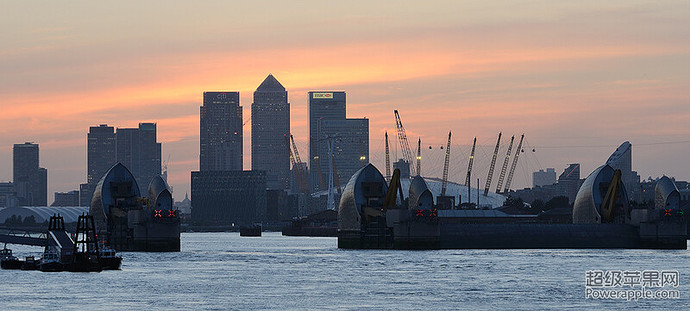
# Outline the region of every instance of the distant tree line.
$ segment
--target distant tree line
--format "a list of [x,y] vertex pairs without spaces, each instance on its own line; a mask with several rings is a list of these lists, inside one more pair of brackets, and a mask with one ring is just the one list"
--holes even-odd
[[5,225],[10,226],[16,226],[21,225],[28,226],[37,225],[36,218],[32,215],[23,218],[20,216],[16,215],[12,215],[12,216],[6,219],[4,223]]

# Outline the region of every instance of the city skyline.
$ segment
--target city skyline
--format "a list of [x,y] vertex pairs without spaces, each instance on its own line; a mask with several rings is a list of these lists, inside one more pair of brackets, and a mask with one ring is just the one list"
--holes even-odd
[[[532,169],[554,167],[558,173],[570,163],[581,163],[584,178],[626,140],[633,144],[633,167],[643,179],[667,175],[682,180],[690,179],[685,159],[690,152],[687,102],[690,79],[684,69],[690,58],[690,45],[687,41],[688,4],[673,2],[610,2],[506,4],[501,5],[443,2],[410,10],[411,4],[396,6],[372,3],[357,9],[346,4],[332,4],[328,16],[315,14],[326,7],[317,3],[298,10],[279,3],[261,12],[271,18],[258,19],[252,3],[233,12],[220,7],[212,12],[172,2],[162,11],[148,3],[134,13],[127,4],[113,4],[106,19],[94,19],[98,14],[60,16],[40,15],[30,3],[10,3],[0,25],[11,30],[0,44],[2,114],[0,121],[0,181],[12,181],[12,144],[32,141],[41,145],[41,166],[49,169],[48,193],[74,191],[86,176],[86,129],[105,123],[134,128],[139,122],[156,122],[164,158],[170,155],[169,178],[179,201],[189,189],[189,172],[198,169],[199,139],[199,110],[204,90],[238,90],[245,119],[250,116],[251,93],[269,72],[277,76],[288,91],[291,108],[291,128],[301,152],[308,155],[307,91],[327,89],[345,90],[348,94],[348,117],[367,117],[370,121],[370,162],[383,168],[383,132],[388,130],[392,146],[396,146],[392,109],[399,109],[411,141],[421,136],[423,145],[442,146],[448,131],[453,131],[453,144],[466,149],[475,135],[483,145],[492,145],[499,130],[506,135],[526,134],[526,142],[535,149]],[[250,125],[244,127],[244,169],[250,168],[249,143]],[[450,168],[457,167],[454,179],[462,182],[465,163],[459,159]],[[528,186],[516,174],[513,188]],[[437,151],[426,151],[431,163]],[[186,16],[207,16],[204,21]],[[82,4],[58,4],[63,8]]]

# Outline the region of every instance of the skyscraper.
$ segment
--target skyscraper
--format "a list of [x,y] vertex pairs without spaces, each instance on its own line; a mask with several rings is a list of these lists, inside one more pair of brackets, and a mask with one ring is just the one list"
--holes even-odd
[[242,108],[239,103],[239,92],[204,92],[203,97],[203,104],[200,108],[200,148],[199,167],[200,171],[239,170],[243,170],[243,135]]
[[321,180],[324,180],[324,188],[328,186],[329,167],[328,152],[328,145],[329,137],[333,144],[332,150],[335,165],[334,172],[339,179],[341,185],[345,185],[353,174],[360,168],[369,162],[369,120],[364,118],[360,119],[346,119],[346,93],[341,91],[313,91],[308,93],[310,153],[310,168],[312,191],[326,190],[321,188]]
[[[308,92],[309,137],[309,155],[310,179],[312,192],[323,190],[319,181],[324,180],[327,184],[328,172],[328,162],[326,162],[327,147],[326,138],[320,136],[318,130],[319,120],[342,120],[346,119],[346,93],[339,91],[337,92],[329,91]],[[319,169],[317,169],[317,159],[321,170],[321,176],[319,176]]]
[[288,147],[285,138],[290,132],[290,105],[287,100],[287,91],[270,73],[254,93],[254,101],[251,106],[252,114],[251,156],[252,170],[262,170],[266,172],[267,189],[289,189],[289,177],[290,167]]
[[161,144],[157,142],[157,125],[154,123],[140,123],[138,128],[118,128],[116,131],[116,160],[128,168],[135,178],[140,189],[140,193],[147,193],[149,184],[153,178],[161,174]]
[[28,142],[21,144],[15,144],[13,148],[13,181],[19,206],[47,206],[47,169],[39,167],[39,145]]
[[[101,178],[116,162],[116,139],[114,127],[102,124],[96,127],[90,127],[87,137],[87,182],[90,186],[91,191],[88,195],[88,201],[90,204],[90,196],[96,184]],[[82,206],[88,206],[88,203]]]
[[[360,119],[352,119],[334,120],[322,119],[318,121],[318,132],[321,137],[331,137],[332,145],[332,154],[334,161],[334,178],[337,173],[339,179],[339,183],[342,187],[349,181],[350,177],[362,167],[369,163],[369,120],[365,118]],[[318,144],[320,153],[320,164],[324,180],[328,181],[329,171],[329,162],[323,160],[328,159],[328,139],[322,139]]]
[[80,185],[80,206],[89,206],[93,192],[98,182],[113,165],[120,162],[131,171],[135,177],[141,192],[146,193],[150,181],[161,172],[161,144],[157,142],[157,125],[153,123],[140,123],[138,128],[115,128],[106,124],[102,124],[96,127],[91,127],[88,134],[87,155],[87,182]]
[[116,162],[117,157],[116,152],[116,139],[114,127],[104,124],[100,124],[102,125],[90,127],[87,136],[87,179],[85,184],[81,184],[79,189],[80,201],[80,206],[90,206],[92,195],[97,183],[101,178]]

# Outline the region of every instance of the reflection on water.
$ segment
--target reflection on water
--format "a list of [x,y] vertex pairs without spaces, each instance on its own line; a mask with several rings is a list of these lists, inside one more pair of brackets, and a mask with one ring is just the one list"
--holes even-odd
[[[236,233],[183,233],[182,238],[182,251],[178,253],[123,253],[122,270],[97,273],[44,273],[37,271],[1,270],[0,298],[2,310],[46,309],[50,308],[73,309],[139,310],[144,309],[189,310],[257,310],[350,309],[368,308],[379,309],[553,309],[632,308],[673,309],[690,304],[690,269],[687,265],[690,253],[686,250],[468,250],[406,251],[380,250],[339,250],[335,238],[284,237],[277,233],[266,233],[260,238],[242,238]],[[584,299],[585,271],[590,269],[611,270],[653,270],[674,269],[680,271],[681,300],[597,301]],[[9,245],[18,256],[40,255],[41,248]]]

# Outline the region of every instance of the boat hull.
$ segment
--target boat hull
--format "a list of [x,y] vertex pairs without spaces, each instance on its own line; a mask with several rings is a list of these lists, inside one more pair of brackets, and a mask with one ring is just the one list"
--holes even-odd
[[48,263],[44,263],[40,264],[39,269],[43,272],[60,272],[64,270],[64,266],[61,263],[57,262],[46,262]]
[[103,270],[120,270],[121,266],[122,258],[120,257],[111,257],[105,258],[101,257],[100,262],[101,262],[101,266]]
[[3,260],[0,264],[1,268],[4,269],[21,269],[23,262],[17,259],[10,259],[8,260]]

